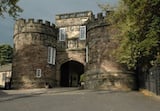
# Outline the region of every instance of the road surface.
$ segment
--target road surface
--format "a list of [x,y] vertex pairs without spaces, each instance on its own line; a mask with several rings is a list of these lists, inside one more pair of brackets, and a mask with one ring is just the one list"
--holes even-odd
[[[0,111],[160,111],[160,99],[153,97],[145,96],[141,93],[137,92],[130,92],[110,91],[99,91],[87,90],[69,89],[65,89],[61,88],[63,89],[51,89],[39,91],[35,93],[34,92],[30,93],[22,94],[24,93],[14,93],[15,96],[9,96],[14,92],[10,92],[8,96],[1,96],[0,103]],[[7,97],[11,97],[9,98],[7,100]]]

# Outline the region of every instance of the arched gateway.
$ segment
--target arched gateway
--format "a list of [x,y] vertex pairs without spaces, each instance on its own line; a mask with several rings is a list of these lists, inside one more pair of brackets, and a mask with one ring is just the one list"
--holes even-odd
[[60,86],[63,87],[77,87],[79,85],[80,75],[84,73],[84,65],[79,62],[71,60],[72,61],[65,62],[65,63],[61,65],[60,72],[61,75],[60,80]]
[[115,60],[113,53],[118,46],[118,40],[112,38],[112,34],[116,34],[111,30],[108,23],[102,13],[97,14],[97,19],[90,10],[84,12],[78,12],[74,13],[60,14],[56,15],[55,25],[51,25],[48,21],[44,22],[40,20],[35,21],[34,19],[24,20],[26,19],[20,19],[16,21],[14,29],[14,48],[12,80],[11,83],[13,88],[39,88],[49,86],[53,87],[57,86],[66,87],[75,87],[79,85],[80,75],[84,73],[84,66],[85,68],[85,88],[89,88],[91,89],[95,88],[112,89],[110,88],[124,89],[133,88],[135,84],[134,74],[130,73],[120,66]]

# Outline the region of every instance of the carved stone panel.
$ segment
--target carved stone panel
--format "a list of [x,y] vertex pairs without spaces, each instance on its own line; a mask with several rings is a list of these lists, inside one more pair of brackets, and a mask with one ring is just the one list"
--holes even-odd
[[67,48],[70,49],[74,49],[78,48],[77,41],[76,39],[71,39],[73,40],[68,40],[67,43]]

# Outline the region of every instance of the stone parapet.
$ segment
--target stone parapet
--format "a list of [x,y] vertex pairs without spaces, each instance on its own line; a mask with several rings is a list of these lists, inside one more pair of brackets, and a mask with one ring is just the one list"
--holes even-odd
[[109,25],[107,22],[106,18],[105,20],[106,16],[107,15],[103,15],[103,13],[98,13],[96,18],[94,14],[89,22],[88,20],[87,27],[87,31],[91,30],[92,29],[97,27],[101,27]]
[[90,21],[92,19],[93,15],[91,11],[84,11],[86,12],[82,12],[68,13],[56,15],[56,19],[55,21],[56,27],[60,28],[64,27],[63,28],[65,27],[68,31],[68,29],[72,31],[73,33],[73,29],[76,33],[77,28],[79,31],[79,26],[84,25],[86,25],[87,21]]
[[64,19],[73,18],[86,17],[91,16],[92,15],[92,11],[86,11],[82,12],[78,12],[70,13],[60,14],[56,15],[56,20]]
[[26,20],[24,19],[20,19],[16,21],[14,29],[14,34],[13,36],[14,40],[14,44],[15,50],[17,50],[21,49],[27,45],[39,44],[47,46],[51,46],[56,47],[57,31],[58,33],[57,29],[56,29],[54,24],[51,25],[50,22],[46,21],[44,22],[40,19],[36,21],[34,19],[30,19]]
[[30,32],[35,33],[43,33],[43,34],[55,36],[56,35],[56,31],[57,31],[54,24],[52,24],[48,21],[45,21],[44,23],[44,21],[40,19],[36,21],[34,19],[30,19],[26,20],[21,18],[22,19],[17,20],[15,24],[14,31],[14,36],[15,36],[20,33],[32,33]]

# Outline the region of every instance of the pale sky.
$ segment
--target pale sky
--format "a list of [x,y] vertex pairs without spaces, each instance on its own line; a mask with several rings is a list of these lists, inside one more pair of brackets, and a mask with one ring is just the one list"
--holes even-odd
[[[60,14],[74,12],[85,11],[89,10],[96,14],[100,12],[101,12],[101,10],[98,6],[99,2],[101,4],[107,4],[116,5],[118,0],[19,0],[21,1],[17,4],[25,11],[22,12],[18,18],[22,18],[26,19],[31,18],[38,19],[42,19],[45,21],[49,21],[52,23],[54,23],[56,14]],[[8,44],[13,45],[13,27],[15,22],[11,17],[5,16],[5,18],[0,17],[0,45],[3,44]]]

